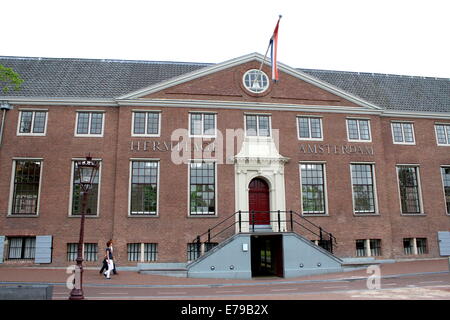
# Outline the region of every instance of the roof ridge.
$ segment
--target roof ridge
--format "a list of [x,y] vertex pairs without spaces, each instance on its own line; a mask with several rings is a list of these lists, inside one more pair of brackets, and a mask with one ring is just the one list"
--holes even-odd
[[367,72],[347,71],[316,69],[298,68],[296,69],[302,72],[312,72],[333,73],[346,74],[367,75],[378,76],[391,77],[402,78],[423,79],[446,80],[450,80],[450,78],[438,77],[417,76],[409,75],[390,74],[386,73]]
[[137,60],[115,59],[93,58],[79,58],[45,57],[37,57],[15,56],[0,56],[0,59],[21,60],[30,60],[47,61],[51,60],[62,61],[85,61],[102,62],[125,63],[136,63],[155,64],[159,64],[192,65],[196,65],[205,66],[214,65],[214,63],[189,62],[177,61],[173,61],[141,60]]

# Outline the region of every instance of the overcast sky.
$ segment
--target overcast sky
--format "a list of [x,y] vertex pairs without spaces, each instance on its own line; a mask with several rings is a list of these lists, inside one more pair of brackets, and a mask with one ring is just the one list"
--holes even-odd
[[24,0],[20,1],[1,1],[1,16],[0,55],[11,56],[83,58],[219,63],[254,52],[265,53],[279,14],[283,16],[280,23],[279,36],[278,60],[292,67],[347,71],[369,72],[450,78],[450,0],[357,0],[261,0],[257,1],[235,0],[216,1],[212,0],[129,0],[125,1],[107,0]]

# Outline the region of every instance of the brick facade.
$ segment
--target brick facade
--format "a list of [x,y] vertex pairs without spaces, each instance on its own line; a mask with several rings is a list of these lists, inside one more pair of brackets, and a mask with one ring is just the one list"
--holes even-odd
[[[381,239],[381,258],[439,257],[437,231],[450,231],[450,217],[447,213],[440,168],[445,165],[450,166],[450,147],[436,145],[435,123],[444,121],[430,117],[387,116],[378,110],[364,107],[285,72],[280,73],[280,81],[263,94],[251,94],[242,86],[242,76],[246,70],[259,67],[259,62],[252,61],[144,95],[130,102],[124,101],[115,106],[84,106],[50,103],[46,105],[14,104],[14,109],[7,112],[0,155],[0,234],[7,237],[53,235],[52,266],[67,266],[67,244],[78,242],[80,219],[69,214],[72,166],[72,160],[89,154],[101,160],[100,206],[98,216],[86,218],[85,243],[98,243],[98,262],[87,262],[87,265],[99,265],[107,239],[114,239],[118,264],[122,266],[137,264],[127,260],[127,243],[158,243],[158,262],[186,262],[186,247],[196,236],[235,212],[235,172],[233,163],[217,163],[217,215],[210,217],[194,217],[189,215],[188,164],[173,164],[164,142],[170,144],[172,131],[181,128],[189,129],[189,112],[195,111],[212,112],[216,115],[218,131],[225,133],[227,129],[244,129],[245,115],[249,113],[271,114],[271,130],[279,130],[279,153],[289,159],[284,168],[286,209],[302,213],[299,162],[309,161],[325,163],[326,173],[327,215],[306,217],[333,234],[339,241],[335,253],[338,257],[352,257],[356,256],[355,243],[356,239]],[[40,186],[39,215],[30,217],[17,217],[8,214],[10,204],[13,158],[42,159],[42,176]],[[159,183],[158,216],[129,217],[130,163],[131,159],[159,159]],[[374,165],[378,214],[354,214],[350,167],[351,163],[369,163]],[[423,214],[413,215],[401,214],[396,166],[400,164],[413,164],[419,167]],[[132,137],[132,113],[137,110],[158,111],[161,117],[161,135],[157,137]],[[75,137],[76,113],[82,110],[101,111],[104,115],[104,137]],[[18,136],[19,111],[29,110],[47,110],[47,128],[45,136]],[[301,115],[318,116],[322,118],[323,141],[303,141],[298,139],[296,117]],[[347,118],[361,118],[370,120],[371,142],[348,142],[346,122]],[[392,142],[391,122],[400,120],[414,123],[415,145],[399,145]],[[404,255],[403,238],[427,238],[428,253],[418,256]],[[351,153],[352,147],[370,147],[374,154]],[[175,106],[163,105],[166,99],[182,103]],[[309,108],[291,110],[287,109],[286,105]],[[202,108],[191,101],[207,101]],[[239,152],[240,146],[235,146],[234,155]],[[309,153],[308,146],[317,150]],[[319,111],[310,106],[321,107]],[[6,259],[5,263],[15,263]]]

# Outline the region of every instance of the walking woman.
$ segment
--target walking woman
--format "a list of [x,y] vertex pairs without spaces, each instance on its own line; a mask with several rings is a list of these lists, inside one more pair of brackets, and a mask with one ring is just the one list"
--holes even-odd
[[104,275],[107,279],[111,279],[110,275],[112,271],[114,268],[113,256],[112,249],[112,240],[109,240],[107,243],[107,249],[106,247],[105,257],[107,264],[108,267],[106,273],[105,271]]

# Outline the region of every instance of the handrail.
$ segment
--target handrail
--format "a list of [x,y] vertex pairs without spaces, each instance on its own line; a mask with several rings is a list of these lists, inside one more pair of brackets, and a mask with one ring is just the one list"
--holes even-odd
[[[192,242],[197,244],[200,248],[201,243],[211,243],[211,240],[217,237],[228,229],[237,225],[237,233],[242,233],[242,223],[248,223],[249,228],[251,225],[253,232],[255,229],[255,218],[256,214],[264,213],[268,213],[270,218],[270,213],[276,213],[276,220],[269,220],[268,223],[276,222],[278,226],[278,232],[286,232],[290,229],[291,232],[295,232],[294,225],[298,226],[319,238],[319,244],[324,246],[326,241],[329,246],[329,251],[333,253],[333,246],[337,244],[337,240],[332,234],[316,224],[310,221],[300,214],[292,210],[286,211],[277,210],[275,211],[240,211],[235,212],[210,228],[205,232],[197,236]],[[235,217],[234,221],[230,224],[225,226],[216,232],[215,231],[218,227],[222,225],[232,217]],[[243,220],[243,214],[248,214],[248,220]],[[207,234],[207,241],[201,241],[201,239]],[[285,222],[285,227],[282,231],[281,224]],[[284,213],[285,219],[281,219],[281,213]],[[298,219],[293,218],[300,218],[303,223],[298,222]]]

